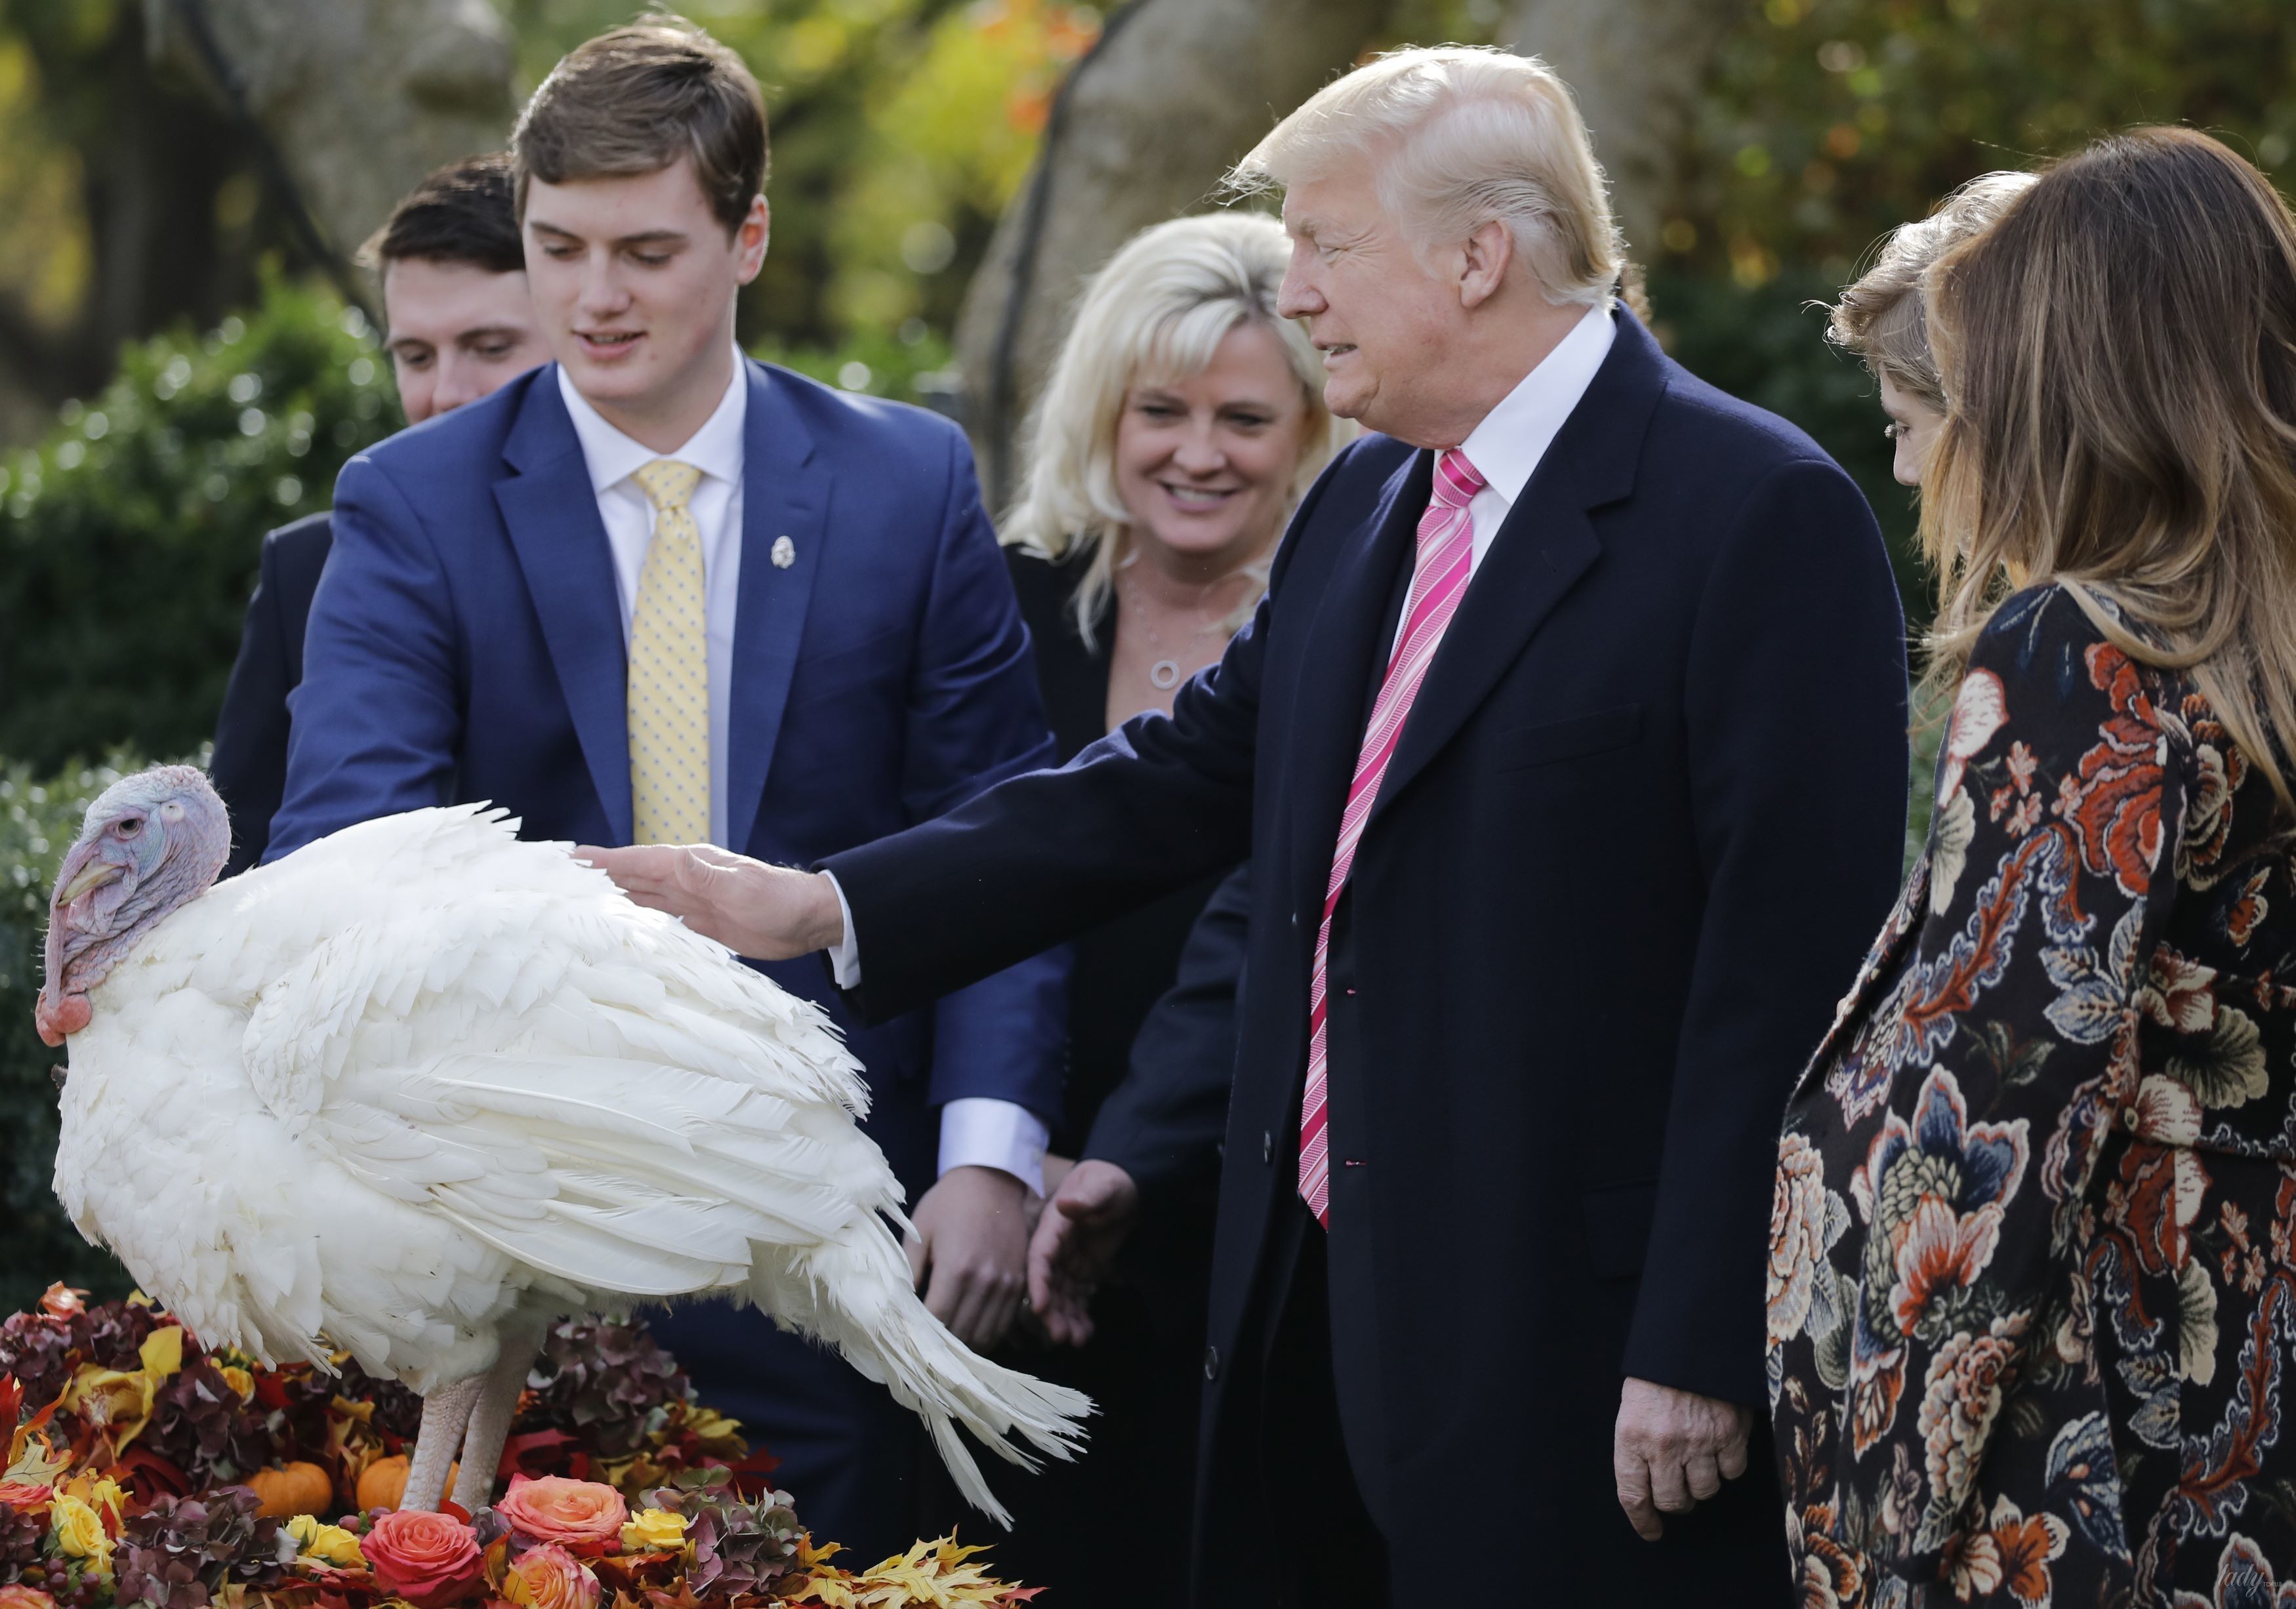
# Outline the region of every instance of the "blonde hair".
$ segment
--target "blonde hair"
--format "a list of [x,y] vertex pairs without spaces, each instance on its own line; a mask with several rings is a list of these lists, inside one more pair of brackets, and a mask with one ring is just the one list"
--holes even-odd
[[1938,357],[1953,402],[1929,463],[1921,533],[1940,588],[1930,680],[1948,686],[1964,672],[1972,645],[2005,587],[2058,583],[2107,638],[2143,664],[2187,672],[2252,763],[2262,766],[2284,808],[2292,806],[2285,742],[2296,730],[2296,218],[2262,174],[2220,143],[2187,128],[2152,127],[2105,138],[2050,168],[1996,226],[1941,258],[1923,282]]
[[1386,214],[1404,225],[1419,250],[1461,241],[1487,221],[1505,224],[1551,303],[1607,306],[1625,266],[1623,243],[1611,210],[1604,180],[1570,89],[1543,61],[1492,48],[1444,45],[1389,52],[1333,81],[1287,117],[1236,164],[1226,181],[1234,191],[1257,192],[1309,181],[1355,158],[1375,159],[1374,188]]
[[1858,356],[1872,371],[1941,414],[1948,405],[1928,337],[1928,320],[1919,285],[1929,267],[1950,250],[1991,226],[2036,181],[2031,173],[2004,170],[1978,176],[1950,193],[1923,219],[1901,226],[1882,241],[1867,270],[1844,290],[1833,309],[1826,337],[1834,344]]
[[[1115,439],[1128,393],[1138,379],[1180,379],[1202,372],[1229,332],[1250,324],[1275,334],[1300,390],[1307,416],[1300,460],[1285,508],[1294,505],[1354,428],[1331,415],[1322,401],[1322,365],[1300,324],[1276,313],[1276,299],[1289,257],[1288,238],[1275,220],[1255,213],[1225,212],[1173,219],[1137,234],[1086,283],[1033,417],[1021,496],[1001,523],[1000,540],[1056,562],[1083,555],[1087,565],[1071,599],[1075,621],[1088,646],[1095,621],[1111,596],[1126,532],[1132,521],[1115,480]],[[1239,612],[1236,625],[1256,606],[1265,579]]]

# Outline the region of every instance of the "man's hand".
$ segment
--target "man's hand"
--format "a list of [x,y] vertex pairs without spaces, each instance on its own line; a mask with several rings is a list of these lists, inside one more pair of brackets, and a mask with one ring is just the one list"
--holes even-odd
[[619,849],[578,847],[575,857],[602,869],[637,903],[680,917],[690,929],[724,944],[739,955],[766,960],[783,960],[835,946],[843,940],[843,922],[836,891],[826,874],[775,866],[706,844],[685,846],[648,845]]
[[1087,1160],[1076,1163],[1060,1181],[1039,1219],[1028,1257],[1029,1287],[1033,1306],[1048,1335],[1056,1342],[1079,1346],[1090,1340],[1094,1326],[1088,1312],[1091,1298],[1133,1227],[1140,1206],[1138,1187],[1126,1170],[1102,1160]]
[[1660,1513],[1684,1513],[1719,1491],[1723,1480],[1740,1477],[1746,1470],[1752,1413],[1748,1408],[1630,1377],[1624,1382],[1614,1437],[1614,1471],[1618,1499],[1637,1533],[1646,1540],[1658,1540],[1663,1531]]
[[986,1353],[1001,1341],[1013,1319],[1026,1288],[1030,1192],[1019,1179],[999,1169],[969,1165],[952,1168],[922,1196],[911,1218],[916,1232],[906,1243],[914,1280],[924,1294],[927,1307],[966,1345]]

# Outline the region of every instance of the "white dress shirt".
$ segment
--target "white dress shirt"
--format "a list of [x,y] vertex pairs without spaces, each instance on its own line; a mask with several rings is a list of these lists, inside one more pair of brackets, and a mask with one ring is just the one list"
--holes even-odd
[[[709,832],[711,841],[727,849],[727,796],[734,651],[738,607],[747,390],[747,365],[737,350],[728,389],[709,417],[681,447],[664,455],[635,440],[607,422],[578,392],[562,366],[555,376],[582,451],[611,553],[627,652],[639,579],[653,532],[653,505],[632,476],[647,464],[666,456],[701,472],[687,505],[699,531],[704,571],[710,754]],[[939,1166],[941,1173],[961,1164],[1005,1170],[1041,1195],[1043,1159],[1049,1137],[1046,1126],[1022,1106],[992,1097],[963,1097],[943,1104]]]
[[1608,301],[1589,308],[1552,351],[1476,426],[1459,447],[1487,482],[1468,505],[1472,529],[1470,578],[1483,561],[1505,521],[1559,431],[1583,397],[1608,354],[1616,332]]

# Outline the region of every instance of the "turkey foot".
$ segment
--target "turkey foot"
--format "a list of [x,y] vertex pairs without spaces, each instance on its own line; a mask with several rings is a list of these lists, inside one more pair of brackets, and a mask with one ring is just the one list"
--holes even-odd
[[476,1389],[474,1405],[470,1411],[454,1497],[456,1503],[472,1515],[490,1502],[499,1462],[537,1346],[519,1332],[506,1329],[500,1334],[500,1351],[496,1365],[485,1376],[465,1383]]
[[424,1397],[421,1425],[399,1506],[406,1510],[437,1511],[444,1496],[448,1470],[485,1381],[473,1377],[443,1386]]

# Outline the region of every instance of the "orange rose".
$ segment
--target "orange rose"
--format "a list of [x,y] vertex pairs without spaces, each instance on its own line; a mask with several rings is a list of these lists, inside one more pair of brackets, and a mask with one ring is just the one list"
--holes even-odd
[[0,1609],[56,1609],[55,1600],[45,1591],[19,1584],[0,1587]]
[[447,1514],[402,1509],[382,1515],[360,1542],[360,1548],[379,1585],[425,1609],[431,1609],[472,1595],[483,1581],[480,1552],[472,1529]]
[[4,1504],[20,1514],[37,1514],[45,1510],[52,1500],[53,1491],[49,1485],[14,1482],[0,1482],[0,1504]]
[[515,1475],[506,1494],[495,1505],[496,1512],[519,1533],[537,1542],[554,1542],[579,1551],[594,1551],[615,1545],[628,1515],[627,1506],[619,1492],[611,1486],[554,1476],[533,1479]]
[[523,1609],[596,1609],[601,1595],[600,1582],[591,1571],[562,1546],[551,1542],[531,1548],[511,1564],[502,1584],[505,1597]]

